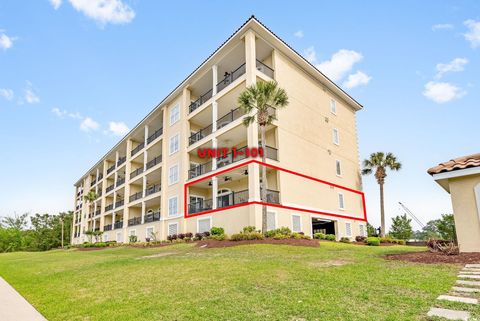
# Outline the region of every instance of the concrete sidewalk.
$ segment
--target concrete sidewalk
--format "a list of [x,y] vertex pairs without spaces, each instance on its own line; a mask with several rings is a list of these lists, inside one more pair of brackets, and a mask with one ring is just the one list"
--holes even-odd
[[2,278],[0,276],[0,321],[48,321],[29,303],[12,287]]

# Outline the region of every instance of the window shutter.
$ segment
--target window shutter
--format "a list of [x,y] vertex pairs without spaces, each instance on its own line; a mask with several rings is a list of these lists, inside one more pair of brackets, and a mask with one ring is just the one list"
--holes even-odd
[[276,213],[272,212],[267,212],[267,230],[272,230],[276,229],[275,219],[276,215]]
[[350,236],[352,235],[351,224],[352,223],[346,223],[346,236]]
[[209,219],[199,219],[198,222],[198,233],[209,232],[211,228],[211,220]]
[[360,236],[365,236],[364,225],[359,225],[359,228]]
[[173,223],[175,224],[170,224],[168,227],[168,235],[170,235],[177,234],[178,232],[178,223]]
[[292,231],[295,232],[301,232],[301,217],[297,215],[293,215],[292,218]]

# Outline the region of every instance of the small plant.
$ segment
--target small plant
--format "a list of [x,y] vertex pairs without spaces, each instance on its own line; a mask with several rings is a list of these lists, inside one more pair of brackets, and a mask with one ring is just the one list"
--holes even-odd
[[340,242],[345,243],[350,243],[351,242],[349,238],[347,237],[341,237]]
[[225,233],[223,228],[219,227],[212,227],[210,230],[210,232],[212,236],[217,235],[224,235]]
[[380,238],[376,237],[368,237],[366,240],[366,244],[370,246],[379,246],[380,244]]
[[195,240],[202,240],[204,238],[204,234],[202,233],[196,233],[195,236]]
[[324,240],[326,238],[326,234],[322,233],[315,233],[314,236],[315,239],[319,239]]
[[381,237],[380,240],[381,243],[393,243],[393,239],[391,237],[387,236],[383,237]]
[[215,240],[222,241],[226,239],[226,235],[225,234],[221,234],[217,235],[218,234],[213,234],[208,238]]
[[203,236],[206,238],[210,236],[210,232],[206,231],[204,233],[203,231]]
[[146,237],[146,239],[145,239],[147,243],[149,243],[151,239],[149,238],[151,237]]
[[194,235],[190,232],[187,232],[185,235],[186,238],[190,238],[190,240],[193,236]]
[[185,234],[181,233],[179,234],[178,235],[178,239],[184,240],[183,239],[185,238]]
[[251,233],[256,231],[256,230],[255,226],[247,226],[243,228],[243,233]]
[[356,236],[355,239],[356,242],[360,242],[361,243],[365,242],[366,238],[365,236]]
[[402,245],[406,245],[406,240],[396,240],[397,242],[397,244]]
[[296,232],[292,233],[291,237],[295,239],[311,239],[311,237],[306,235],[302,232],[294,233]]
[[326,234],[325,237],[325,239],[330,241],[334,241],[336,240],[336,236],[333,234]]
[[288,238],[290,237],[292,233],[290,229],[287,227],[282,227],[277,229],[276,229],[265,232],[265,237],[269,238],[270,237],[274,237],[280,235],[286,236],[286,238]]
[[138,239],[136,235],[130,235],[129,238],[129,243],[133,243],[137,242]]

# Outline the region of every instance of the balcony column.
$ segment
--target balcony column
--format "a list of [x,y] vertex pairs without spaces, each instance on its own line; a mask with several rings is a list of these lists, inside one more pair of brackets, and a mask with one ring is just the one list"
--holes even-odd
[[215,96],[217,93],[218,75],[218,67],[216,64],[212,66],[212,96]]
[[96,221],[94,218],[93,222],[93,226],[92,230],[94,231],[96,227]]
[[217,130],[218,111],[218,103],[215,101],[213,101],[212,104],[212,133],[215,133]]
[[147,142],[149,135],[149,126],[147,125],[145,125],[144,141],[144,145],[146,148],[148,141]]
[[115,227],[114,226],[115,222],[115,218],[116,218],[115,212],[113,212],[112,215],[112,225],[111,223],[112,227],[112,231]]
[[245,60],[246,66],[246,87],[250,86],[256,83],[256,46],[255,35],[252,30],[248,30],[245,34],[244,38],[245,40],[245,56],[246,62]]
[[212,178],[212,209],[216,209],[218,204],[217,200],[218,190],[218,180],[216,176],[215,176],[213,177]]
[[148,156],[148,152],[146,149],[144,152],[143,167],[143,168],[144,173],[147,169]]
[[142,192],[142,197],[146,197],[147,181],[146,175],[144,175],[143,178],[143,183],[142,181],[143,185]]
[[141,215],[141,224],[144,224],[145,207],[145,202],[143,201],[142,200]]

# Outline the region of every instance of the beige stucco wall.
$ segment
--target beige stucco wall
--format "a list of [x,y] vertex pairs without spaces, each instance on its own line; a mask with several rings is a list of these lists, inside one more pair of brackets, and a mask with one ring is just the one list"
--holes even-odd
[[480,226],[479,211],[476,197],[480,197],[475,195],[475,188],[478,187],[478,193],[480,193],[480,175],[469,175],[471,176],[466,176],[449,179],[449,185],[453,208],[459,246],[461,252],[480,252]]

